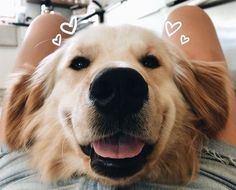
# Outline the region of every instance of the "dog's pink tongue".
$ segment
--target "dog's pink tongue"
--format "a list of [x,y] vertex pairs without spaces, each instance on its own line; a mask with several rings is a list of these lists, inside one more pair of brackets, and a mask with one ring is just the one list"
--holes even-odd
[[108,139],[97,141],[91,144],[97,154],[102,157],[107,158],[118,159],[131,158],[136,156],[141,152],[143,147],[144,147],[144,143],[137,139],[129,136],[123,136],[125,135],[118,137],[111,137]]

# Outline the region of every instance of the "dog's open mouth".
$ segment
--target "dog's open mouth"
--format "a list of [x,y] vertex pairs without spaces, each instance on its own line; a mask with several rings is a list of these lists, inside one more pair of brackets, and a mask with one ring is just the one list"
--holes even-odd
[[142,140],[122,133],[118,133],[118,134],[99,140],[93,142],[89,145],[85,146],[81,146],[81,150],[87,155],[90,156],[92,169],[97,173],[104,176],[112,178],[121,178],[131,176],[141,170],[145,164],[147,156],[151,153],[153,149],[153,145],[145,144]]

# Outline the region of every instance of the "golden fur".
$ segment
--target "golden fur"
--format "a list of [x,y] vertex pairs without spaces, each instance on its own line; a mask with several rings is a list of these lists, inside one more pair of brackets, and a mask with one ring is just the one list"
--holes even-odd
[[[7,127],[6,132],[8,145],[14,150],[23,149],[29,153],[34,167],[38,169],[45,180],[55,180],[68,178],[74,175],[85,174],[101,182],[112,185],[122,185],[135,182],[139,179],[164,183],[185,183],[195,177],[199,168],[199,159],[201,146],[205,137],[214,137],[225,125],[228,114],[228,75],[227,68],[221,63],[207,63],[196,61],[192,62],[186,59],[176,48],[159,38],[153,33],[142,28],[131,26],[110,27],[105,26],[87,28],[66,42],[63,46],[43,60],[35,71],[27,71],[17,75],[16,80],[8,91],[6,110],[7,116]],[[90,160],[80,149],[79,144],[86,144],[99,137],[91,129],[88,122],[92,113],[88,96],[89,85],[98,72],[109,67],[127,67],[132,68],[139,72],[147,82],[149,90],[149,101],[145,108],[148,113],[145,119],[145,138],[150,142],[155,144],[154,152],[148,157],[148,161],[143,169],[133,176],[118,180],[113,180],[99,175],[92,171],[89,164]],[[87,56],[92,62],[90,66],[80,71],[71,70],[68,66],[75,55]],[[155,55],[161,61],[161,67],[154,69],[146,68],[139,63],[139,58],[147,54]]]

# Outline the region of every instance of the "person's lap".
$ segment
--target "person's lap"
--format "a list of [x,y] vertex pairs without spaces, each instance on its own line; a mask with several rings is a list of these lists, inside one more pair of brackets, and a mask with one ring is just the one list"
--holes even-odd
[[[184,185],[186,186],[170,185],[164,185],[153,183],[141,182],[125,187],[119,187],[120,190],[155,190],[159,189],[166,190],[174,190],[178,189],[187,190],[193,189],[210,190],[208,189],[221,190],[236,189],[236,148],[232,146],[212,139],[204,148],[202,154],[200,171],[197,179],[191,183]],[[106,186],[94,180],[90,179],[85,176],[75,177],[71,179],[63,181],[59,181],[51,183],[44,183],[40,180],[40,176],[35,171],[31,170],[27,155],[23,152],[9,152],[7,148],[2,145],[0,147],[0,189],[8,190],[25,189],[40,189],[62,189],[73,190],[77,189],[90,190],[94,189],[101,190],[112,190],[118,188]]]
[[[224,61],[224,57],[213,26],[206,14],[198,8],[192,7],[182,7],[170,14],[168,20],[172,22],[181,21],[184,26],[177,34],[170,39],[164,32],[163,37],[167,38],[183,50],[190,59],[210,61]],[[112,188],[104,186],[92,180],[85,177],[82,177],[63,182],[59,182],[55,184],[42,184],[38,175],[34,171],[30,170],[27,155],[21,152],[14,152],[10,153],[7,149],[3,148],[3,144],[0,156],[0,187],[4,187],[4,189],[50,189],[62,187],[68,189],[98,189],[103,190]],[[211,146],[205,149],[208,150],[203,155],[201,166],[200,175],[196,181],[184,187],[178,187],[178,189],[223,189],[236,188],[236,179],[232,176],[236,176],[235,160],[236,158],[236,148],[230,146],[216,141],[212,140],[214,149]],[[37,19],[34,25],[32,25],[18,55],[16,66],[17,68],[24,67],[24,63],[30,64],[34,67],[47,55],[54,51],[56,47],[52,45],[51,40],[47,41],[58,33],[60,24],[65,20],[61,17],[51,15],[50,30],[45,30],[45,23],[42,17]],[[176,189],[176,186],[164,186],[151,183],[140,183],[132,186],[128,189]],[[232,119],[229,119],[231,124],[226,126],[226,130],[222,132],[219,136],[223,140],[232,144],[236,144],[236,143],[232,138],[233,123]],[[179,43],[179,38],[182,33],[191,37],[191,42],[183,46]],[[2,118],[0,130],[4,130],[4,118]],[[4,133],[0,132],[2,137],[0,142],[4,142]],[[223,146],[225,150],[216,148],[216,145]],[[45,42],[41,47],[36,45],[45,40]],[[218,158],[215,153],[221,155],[219,160]],[[225,160],[225,163],[222,163],[222,156]],[[201,30],[202,27],[207,28],[206,30]],[[53,22],[55,18],[58,22]],[[185,16],[190,14],[192,17]],[[198,22],[200,18],[202,22]],[[44,51],[40,51],[43,47]],[[39,30],[41,32],[35,32]]]

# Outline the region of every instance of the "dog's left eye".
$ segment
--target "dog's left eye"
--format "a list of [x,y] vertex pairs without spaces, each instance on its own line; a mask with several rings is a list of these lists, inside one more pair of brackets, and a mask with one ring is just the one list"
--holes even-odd
[[80,70],[89,66],[90,62],[90,60],[88,58],[80,56],[75,57],[73,60],[72,60],[70,65],[69,67],[74,70]]
[[143,65],[143,66],[154,69],[155,68],[159,67],[160,65],[161,67],[159,60],[153,55],[147,55],[143,57],[140,59],[140,61]]

